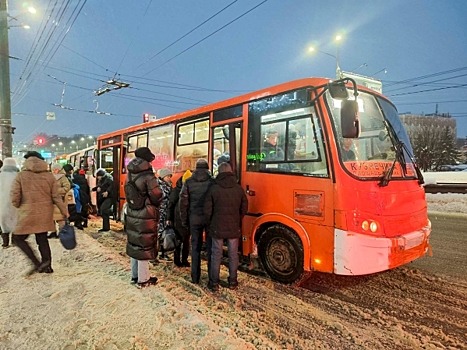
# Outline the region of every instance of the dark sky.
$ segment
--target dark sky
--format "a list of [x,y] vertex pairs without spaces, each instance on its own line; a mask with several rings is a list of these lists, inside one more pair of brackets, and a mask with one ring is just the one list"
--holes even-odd
[[[467,1],[403,0],[318,1],[306,0],[173,0],[169,1],[133,0],[39,0],[29,3],[9,0],[9,13],[19,21],[10,20],[11,26],[20,21],[30,24],[30,31],[15,26],[9,29],[10,63],[13,125],[17,128],[13,143],[29,143],[36,133],[67,135],[79,133],[95,136],[141,122],[143,113],[165,116],[261,88],[308,76],[334,77],[336,62],[333,57],[338,53],[341,69],[382,79],[384,93],[394,102],[400,112],[423,113],[449,113],[456,118],[459,138],[467,136]],[[108,92],[100,96],[94,95],[110,79],[131,84],[130,87]],[[39,10],[35,16],[23,12],[27,3]],[[332,38],[338,33],[344,34],[338,50]],[[46,121],[46,112],[55,112],[56,121]],[[312,54],[307,50],[313,44],[323,52]]]

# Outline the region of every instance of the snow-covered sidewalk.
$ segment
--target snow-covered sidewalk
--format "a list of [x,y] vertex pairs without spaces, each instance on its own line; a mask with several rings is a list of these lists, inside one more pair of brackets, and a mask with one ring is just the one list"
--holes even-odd
[[128,269],[128,259],[108,250],[86,234],[78,231],[78,247],[72,251],[65,251],[58,240],[50,240],[53,257],[54,274],[36,274],[25,278],[24,273],[30,266],[17,247],[0,250],[0,349],[30,350],[53,349],[245,349],[251,348],[243,341],[221,329],[197,311],[196,306],[181,302],[173,296],[168,289],[155,286],[140,290],[130,284],[130,275]]

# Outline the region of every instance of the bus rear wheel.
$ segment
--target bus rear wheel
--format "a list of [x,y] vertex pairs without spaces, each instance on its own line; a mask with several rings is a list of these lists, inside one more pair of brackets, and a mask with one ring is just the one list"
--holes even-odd
[[280,225],[274,225],[265,230],[259,241],[259,253],[262,264],[264,268],[271,278],[279,282],[289,284],[294,282],[302,275],[304,268],[304,260],[303,247],[300,238],[293,232],[289,229]]

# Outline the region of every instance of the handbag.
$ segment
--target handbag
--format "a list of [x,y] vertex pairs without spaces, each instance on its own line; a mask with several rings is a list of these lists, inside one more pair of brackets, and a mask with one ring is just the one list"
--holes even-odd
[[173,228],[169,226],[163,231],[161,236],[160,241],[161,246],[164,251],[171,251],[175,249],[176,245],[176,236],[175,232]]
[[70,224],[68,220],[59,232],[59,238],[61,243],[65,249],[70,250],[74,249],[75,248],[77,244],[76,239],[74,226],[69,225]]

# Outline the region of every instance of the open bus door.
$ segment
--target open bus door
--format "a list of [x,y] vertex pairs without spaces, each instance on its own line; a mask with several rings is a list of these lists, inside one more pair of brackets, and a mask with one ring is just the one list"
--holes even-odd
[[100,150],[99,155],[99,168],[105,169],[113,178],[114,189],[116,204],[113,210],[113,215],[115,220],[119,220],[120,206],[120,185],[121,163],[120,159],[121,153],[120,145],[114,145],[116,146],[107,147]]

